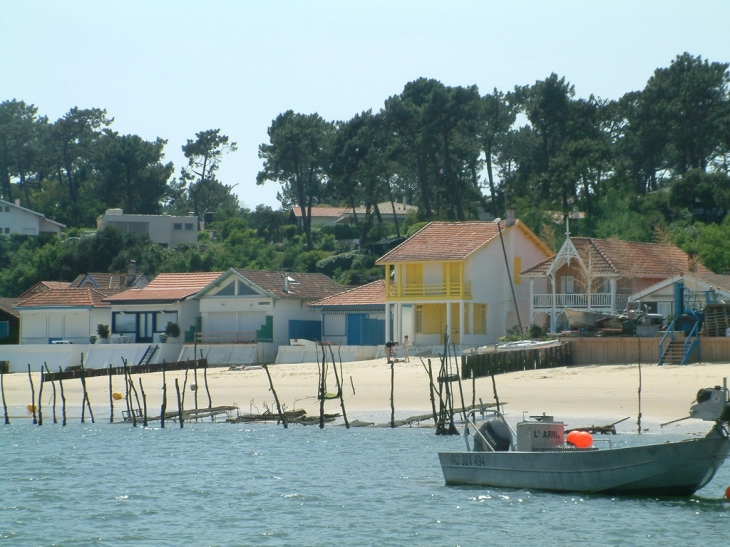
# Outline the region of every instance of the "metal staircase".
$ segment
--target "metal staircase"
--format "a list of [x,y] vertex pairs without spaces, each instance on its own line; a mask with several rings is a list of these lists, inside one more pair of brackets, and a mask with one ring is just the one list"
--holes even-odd
[[139,362],[138,365],[145,365],[149,364],[154,355],[157,351],[159,349],[159,345],[153,345],[155,346],[149,345]]
[[683,330],[675,330],[675,321],[672,322],[659,343],[659,358],[658,365],[669,364],[684,365],[689,363],[696,350],[696,361],[700,361],[700,339],[699,330],[701,323],[696,322],[688,335],[684,336]]

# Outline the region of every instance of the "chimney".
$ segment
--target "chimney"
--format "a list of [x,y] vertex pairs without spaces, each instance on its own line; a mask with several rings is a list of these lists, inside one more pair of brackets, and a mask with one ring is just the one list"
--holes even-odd
[[692,273],[695,273],[697,269],[697,255],[694,251],[690,251],[688,254],[688,271]]
[[510,227],[515,224],[515,220],[514,211],[513,209],[507,209],[506,212],[506,227]]
[[134,260],[130,260],[128,266],[127,285],[130,286],[133,284],[136,278],[136,261]]

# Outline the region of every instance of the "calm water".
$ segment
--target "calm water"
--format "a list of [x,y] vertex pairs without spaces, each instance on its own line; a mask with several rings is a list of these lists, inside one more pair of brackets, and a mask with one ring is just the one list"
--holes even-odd
[[[327,546],[407,545],[444,546],[501,545],[522,546],[582,544],[597,545],[726,545],[730,534],[730,502],[722,499],[725,488],[730,485],[730,461],[707,488],[689,500],[582,496],[444,485],[436,455],[439,450],[464,446],[460,437],[436,437],[429,428],[363,429],[292,427],[287,430],[272,425],[186,424],[185,428],[135,428],[120,424],[79,424],[34,426],[24,419],[0,427],[0,544],[16,546],[255,546],[296,545]],[[636,443],[636,436],[623,434],[612,438],[617,443]],[[652,435],[659,442],[671,437]]]

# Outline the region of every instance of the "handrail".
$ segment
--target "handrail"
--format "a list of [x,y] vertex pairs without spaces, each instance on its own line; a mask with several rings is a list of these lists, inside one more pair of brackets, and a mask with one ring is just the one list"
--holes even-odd
[[684,354],[681,364],[682,365],[688,364],[689,360],[689,356],[694,350],[696,346],[698,354],[697,356],[699,361],[700,358],[699,339],[699,331],[700,321],[696,321],[688,336],[683,345]]
[[658,345],[659,351],[659,355],[658,366],[663,365],[664,354],[666,350],[663,346],[666,338],[670,334],[670,342],[674,340],[675,331],[674,328],[674,320],[672,320],[667,329],[664,335],[661,339]]

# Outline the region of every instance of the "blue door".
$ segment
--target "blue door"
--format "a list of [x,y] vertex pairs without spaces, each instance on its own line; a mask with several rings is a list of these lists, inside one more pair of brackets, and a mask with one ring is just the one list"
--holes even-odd
[[366,345],[361,343],[362,337],[362,326],[367,317],[365,314],[347,314],[347,345]]

